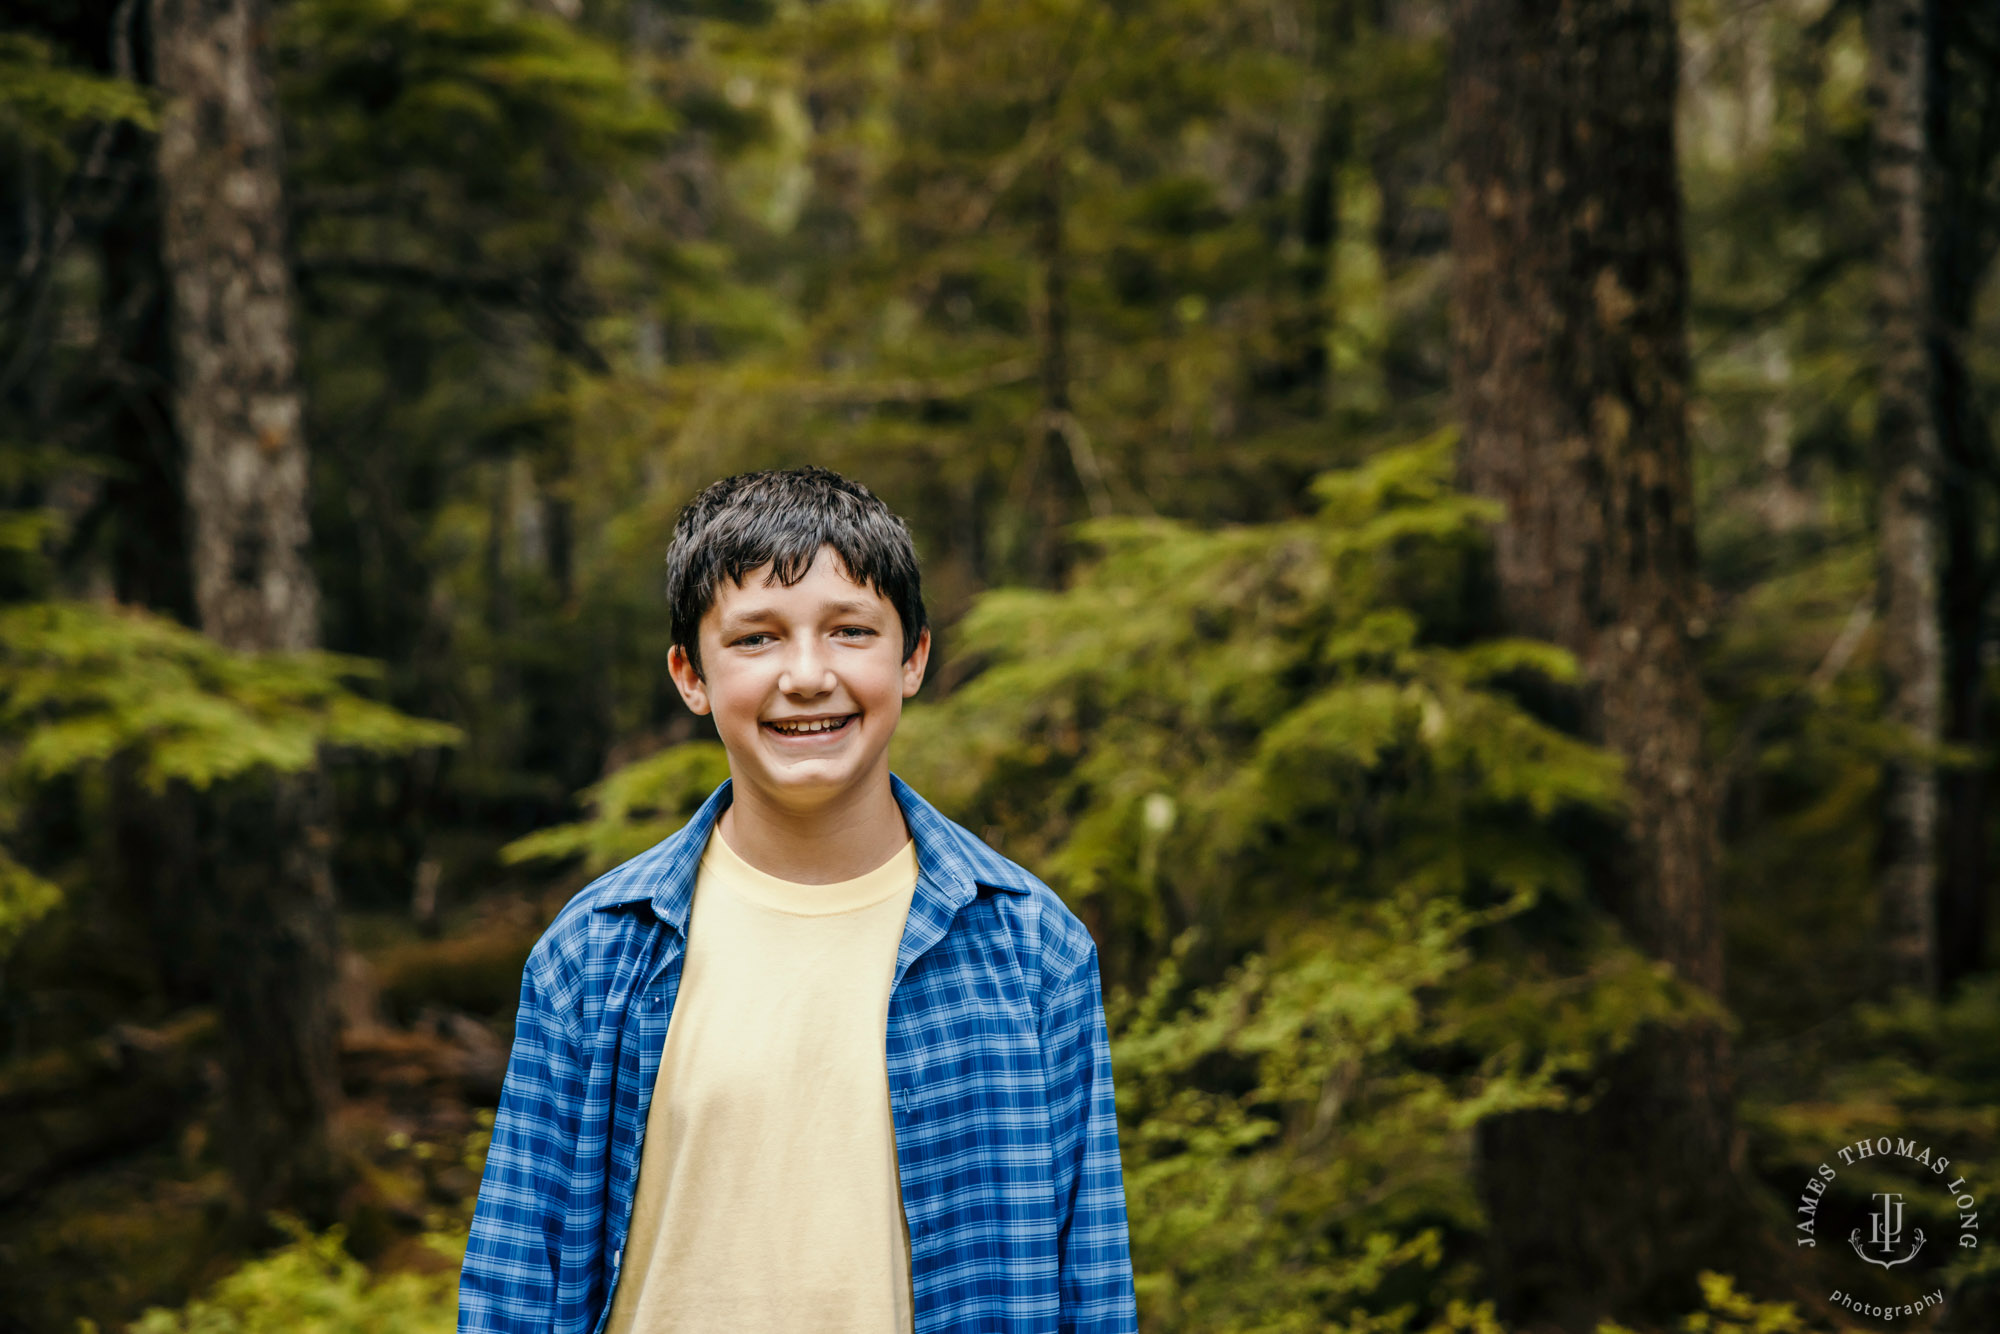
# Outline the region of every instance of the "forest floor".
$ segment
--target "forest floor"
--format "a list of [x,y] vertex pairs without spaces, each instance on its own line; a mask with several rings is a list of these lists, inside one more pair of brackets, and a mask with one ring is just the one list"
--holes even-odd
[[[210,1014],[192,1010],[159,1030],[124,1030],[58,1062],[48,1052],[0,1070],[0,1130],[22,1147],[23,1166],[0,1153],[0,1334],[73,1334],[82,1319],[114,1331],[155,1306],[178,1307],[281,1235],[271,1229],[248,1229],[232,1218],[232,1187],[217,1150],[221,1090]],[[522,962],[555,907],[526,896],[502,896],[473,906],[429,939],[408,919],[384,914],[353,914],[343,922],[350,949],[343,980],[342,1103],[331,1131],[348,1181],[330,1222],[343,1228],[348,1251],[376,1272],[434,1269],[446,1262],[422,1240],[425,1233],[462,1225],[478,1188],[478,1172],[506,1064]]]

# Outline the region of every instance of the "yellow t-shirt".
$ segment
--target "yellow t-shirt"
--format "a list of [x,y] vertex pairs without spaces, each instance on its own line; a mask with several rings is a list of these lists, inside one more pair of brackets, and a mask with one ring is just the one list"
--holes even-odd
[[782,880],[748,865],[716,831],[709,838],[698,873],[687,931],[688,949],[650,1105],[632,1217],[606,1334],[893,1334],[914,1329],[908,1230],[903,1213],[886,1063],[887,1010],[891,976],[919,871],[914,841],[874,871],[847,881],[813,886]]

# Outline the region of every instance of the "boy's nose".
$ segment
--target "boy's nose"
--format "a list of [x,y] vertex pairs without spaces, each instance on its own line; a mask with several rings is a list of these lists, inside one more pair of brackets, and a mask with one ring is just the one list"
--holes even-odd
[[778,681],[780,691],[789,694],[817,695],[829,692],[835,683],[829,662],[816,647],[808,643],[802,643],[788,659]]

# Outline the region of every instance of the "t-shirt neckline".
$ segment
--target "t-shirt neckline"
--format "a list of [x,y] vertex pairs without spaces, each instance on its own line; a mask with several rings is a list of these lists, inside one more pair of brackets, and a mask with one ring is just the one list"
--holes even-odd
[[712,830],[701,860],[704,866],[719,877],[734,894],[761,906],[796,915],[822,916],[865,909],[915,886],[919,870],[914,838],[908,839],[898,851],[875,869],[847,880],[811,885],[780,878],[749,864],[723,837],[718,827]]

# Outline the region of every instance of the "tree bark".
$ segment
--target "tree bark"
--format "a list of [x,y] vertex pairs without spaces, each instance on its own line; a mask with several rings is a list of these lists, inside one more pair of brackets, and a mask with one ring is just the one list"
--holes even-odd
[[1931,339],[1942,468],[1948,483],[1941,488],[1945,741],[1974,750],[1978,760],[1941,775],[1942,830],[1938,918],[1939,990],[1947,993],[1962,979],[1987,967],[1991,852],[1987,824],[1994,755],[1983,659],[1999,557],[1991,537],[2000,462],[1973,393],[1968,357],[1978,296],[2000,242],[2000,203],[1993,172],[2000,155],[2000,16],[1988,6],[1944,6],[1933,2],[1927,13],[1932,30],[1927,52],[1931,74],[1926,107],[1927,144],[1940,193],[1932,267],[1936,322]]
[[1033,427],[1027,462],[1032,499],[1027,507],[1034,528],[1027,546],[1031,580],[1047,588],[1059,585],[1074,556],[1064,529],[1081,516],[1086,495],[1094,513],[1109,513],[1104,481],[1092,448],[1072,410],[1069,336],[1068,259],[1066,251],[1061,155],[1053,152],[1042,162],[1040,187],[1036,196],[1033,244],[1041,279],[1035,307],[1041,405]]
[[[293,296],[284,240],[279,130],[268,69],[264,7],[258,0],[151,0],[155,75],[164,98],[158,148],[163,250],[171,286],[175,421],[184,446],[196,605],[203,631],[234,650],[307,650],[318,643],[318,592],[306,558],[308,460],[297,379]],[[333,1182],[327,1118],[338,1093],[336,984],[339,935],[326,859],[325,794],[317,774],[222,784],[203,801],[197,845],[206,883],[195,904],[222,1025],[231,1162],[250,1221],[277,1204],[325,1215]]]
[[1337,83],[1337,63],[1356,39],[1354,6],[1342,3],[1320,4],[1315,14],[1314,57],[1322,79],[1321,104],[1306,158],[1300,196],[1297,234],[1301,252],[1295,273],[1301,316],[1296,326],[1284,332],[1296,355],[1288,379],[1302,388],[1311,412],[1324,411],[1331,358],[1328,340],[1336,315],[1327,287],[1341,233],[1339,172],[1354,151],[1355,117],[1351,94]]
[[[1583,732],[1625,758],[1630,805],[1620,844],[1593,873],[1594,887],[1635,942],[1696,986],[1720,996],[1724,965],[1716,899],[1716,809],[1701,746],[1702,705],[1690,632],[1697,576],[1685,407],[1690,373],[1683,325],[1687,285],[1673,127],[1679,53],[1670,0],[1459,0],[1449,73],[1453,185],[1453,387],[1464,434],[1460,460],[1463,484],[1506,505],[1493,550],[1499,610],[1510,631],[1552,640],[1576,653],[1585,674],[1577,702]],[[1729,1043],[1717,1026],[1701,1024],[1648,1032],[1601,1074],[1605,1091],[1587,1112],[1507,1115],[1480,1126],[1477,1177],[1491,1221],[1491,1271],[1509,1327],[1590,1330],[1602,1316],[1648,1319],[1698,1306],[1697,1269],[1725,1257],[1740,1212]]]
[[193,513],[196,601],[204,631],[232,647],[255,650],[310,648],[317,643],[318,593],[306,561],[308,464],[297,384],[292,285],[283,242],[278,127],[266,70],[261,6],[253,0],[154,0],[153,15],[157,76],[167,99],[159,146],[166,258],[172,282],[177,370],[176,418],[187,453],[187,501]]
[[[1877,277],[1877,337],[1881,352],[1876,433],[1878,480],[1878,601],[1885,718],[1912,747],[1933,748],[1943,736],[1943,648],[1940,609],[1939,438],[1935,376],[1930,344],[1935,308],[1932,286],[1933,184],[1926,122],[1929,28],[1924,0],[1872,0],[1868,14],[1870,98],[1874,113],[1871,171],[1880,231]],[[1934,763],[1919,755],[1890,760],[1884,774],[1882,847],[1878,867],[1886,976],[1891,983],[1934,992],[1938,981],[1937,858],[1940,809],[1938,776]]]

